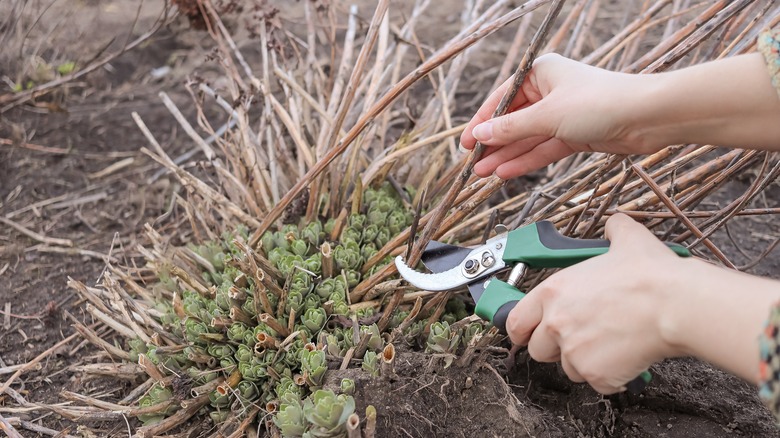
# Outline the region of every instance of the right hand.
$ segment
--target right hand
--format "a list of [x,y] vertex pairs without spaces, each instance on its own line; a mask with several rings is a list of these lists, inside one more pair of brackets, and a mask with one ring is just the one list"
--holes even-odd
[[475,174],[484,177],[494,173],[502,179],[523,175],[577,152],[592,151],[622,154],[638,154],[651,153],[661,149],[664,145],[642,136],[633,127],[641,116],[640,101],[636,91],[643,89],[644,76],[612,72],[586,65],[555,54],[546,54],[536,60],[506,115],[491,120],[492,115],[513,79],[508,80],[492,93],[469,123],[461,137],[461,144],[467,149],[473,149],[477,139],[488,148],[474,168]]
[[693,356],[709,362],[750,382],[759,383],[759,336],[765,333],[765,325],[771,309],[780,306],[780,282],[712,265],[694,257],[679,258],[645,228],[623,214],[612,216],[606,223],[606,236],[611,242],[608,252],[556,272],[530,291],[509,314],[505,328],[514,344],[527,345],[530,356],[540,362],[561,361],[564,371],[575,382],[587,382],[601,393],[608,394],[623,390],[625,385],[654,362],[670,357]]
[[587,382],[601,394],[610,394],[624,390],[626,384],[655,362],[685,353],[664,334],[668,315],[673,314],[667,307],[676,307],[676,296],[688,292],[678,284],[689,282],[684,273],[698,262],[694,260],[681,260],[642,225],[621,214],[610,217],[606,224],[606,236],[611,242],[608,252],[564,269],[553,274],[528,293],[512,310],[507,321],[507,331],[513,343],[527,346],[532,358],[540,362],[561,362],[565,373],[575,382]]

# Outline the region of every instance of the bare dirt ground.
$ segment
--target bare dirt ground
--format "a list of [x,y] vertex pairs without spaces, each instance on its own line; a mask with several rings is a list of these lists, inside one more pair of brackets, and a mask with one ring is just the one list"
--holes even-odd
[[[159,91],[166,91],[190,119],[194,119],[183,84],[189,74],[209,72],[209,39],[205,33],[192,29],[182,17],[133,51],[124,54],[77,85],[39,101],[37,105],[24,105],[0,114],[0,311],[0,368],[25,363],[74,333],[72,322],[88,318],[66,285],[69,276],[91,284],[98,281],[108,255],[127,265],[141,262],[134,246],[142,240],[143,226],[164,216],[180,186],[166,176],[150,183],[146,182],[159,168],[138,150],[147,143],[129,115],[138,112],[172,157],[192,148],[158,98]],[[760,403],[752,387],[699,361],[687,359],[665,361],[653,368],[654,380],[641,396],[601,397],[586,386],[570,384],[555,365],[539,365],[520,357],[513,369],[508,369],[499,356],[472,368],[448,368],[427,356],[406,351],[400,358],[397,379],[376,381],[357,374],[359,410],[372,403],[378,408],[381,436],[608,436],[657,437],[780,436],[770,413]],[[12,386],[30,402],[58,403],[61,390],[108,393],[118,398],[130,388],[129,382],[84,381],[67,367],[89,361],[94,347],[74,340],[47,357],[39,371],[26,374]],[[139,2],[126,0],[80,1],[73,14],[89,24],[89,33],[63,35],[40,44],[42,56],[86,59],[115,35],[120,42],[132,23]],[[721,232],[717,241],[737,264],[747,264],[779,235],[771,218],[737,218],[730,229],[731,237]],[[13,401],[0,395],[0,412],[75,434],[78,426],[54,414],[12,409]],[[474,97],[491,84],[482,78],[456,98],[471,104],[458,107],[457,115],[468,118],[475,108]],[[751,272],[780,278],[780,249],[751,268]],[[149,27],[159,9],[159,2],[149,2],[141,12],[137,28]],[[128,436],[126,424],[99,424],[100,436]],[[0,69],[0,77],[17,75],[25,60],[12,57]],[[432,34],[453,21],[449,8],[435,8],[440,15],[428,18],[439,27]],[[775,185],[755,205],[776,207],[779,188]],[[483,56],[485,65],[500,65],[499,51],[487,49]],[[74,243],[69,249],[46,242],[49,238],[68,239]],[[731,189],[741,194],[749,179],[733,181]],[[171,70],[157,79],[151,72],[163,66]],[[211,425],[205,424],[193,434],[207,434]],[[1,84],[0,95],[11,91]],[[36,234],[19,231],[18,225]]]

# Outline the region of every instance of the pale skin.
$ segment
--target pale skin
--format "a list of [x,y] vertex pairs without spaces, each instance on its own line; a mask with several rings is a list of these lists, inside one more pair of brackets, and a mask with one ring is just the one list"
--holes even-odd
[[[624,391],[626,384],[659,359],[693,355],[758,385],[759,353],[758,339],[772,306],[780,300],[780,282],[729,270],[694,258],[680,259],[643,226],[620,213],[607,220],[605,236],[612,242],[607,253],[557,272],[534,288],[511,312],[506,325],[511,341],[527,347],[532,358],[541,362],[559,362],[571,380],[588,383],[602,394]],[[468,125],[461,138],[462,147],[472,150],[478,138],[488,149],[473,171],[483,177],[494,174],[504,179],[523,175],[577,152],[588,151],[627,154],[650,154],[670,144],[697,143],[780,151],[780,99],[771,84],[762,55],[754,53],[656,75],[630,75],[601,70],[553,54],[538,58],[512,105],[512,112],[502,117],[490,119],[509,81],[492,93]]]

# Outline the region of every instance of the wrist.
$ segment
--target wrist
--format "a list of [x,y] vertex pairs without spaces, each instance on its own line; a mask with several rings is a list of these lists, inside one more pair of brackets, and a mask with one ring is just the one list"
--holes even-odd
[[672,120],[666,118],[666,113],[663,109],[668,98],[665,94],[666,80],[658,75],[622,74],[611,78],[610,88],[612,92],[606,99],[614,105],[610,112],[613,125],[618,131],[615,136],[630,146],[632,153],[641,154],[648,154],[656,152],[669,144],[668,140],[670,136],[666,131]]
[[706,299],[706,291],[702,290],[697,279],[708,266],[705,262],[694,258],[680,260],[667,270],[667,281],[661,294],[663,301],[658,323],[658,330],[664,345],[665,357],[696,356],[695,346],[695,340],[691,339],[692,325],[697,323],[694,313],[697,306]]
[[692,88],[690,84],[696,82],[696,72],[685,71],[654,74],[636,75],[639,80],[637,114],[632,121],[632,127],[637,141],[645,151],[656,151],[669,145],[703,142],[708,133],[724,125],[721,114],[711,109],[718,106],[706,103],[698,89]]
[[664,357],[692,356],[708,362],[751,382],[757,381],[759,355],[758,340],[771,308],[780,298],[780,282],[750,275],[713,265],[697,259],[686,259],[667,269],[669,281],[659,319],[659,332],[664,345]]
[[737,147],[748,145],[750,148],[778,150],[780,146],[777,139],[780,134],[780,102],[772,86],[761,54],[752,53],[693,66],[676,71],[636,76],[642,81],[636,91],[639,113],[633,119],[631,126],[639,143],[647,149],[658,149],[667,145],[690,143]]

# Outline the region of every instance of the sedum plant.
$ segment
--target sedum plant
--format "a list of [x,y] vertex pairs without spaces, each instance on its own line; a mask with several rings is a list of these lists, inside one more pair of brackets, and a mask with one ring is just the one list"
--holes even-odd
[[[363,266],[386,242],[386,237],[411,224],[412,214],[404,206],[399,195],[388,183],[376,189],[367,187],[362,194],[361,208],[339,221],[302,221],[297,225],[288,224],[263,234],[254,252],[248,244],[249,236],[244,227],[222,236],[221,240],[188,246],[188,253],[199,269],[198,278],[184,278],[175,269],[157,287],[173,295],[173,302],[157,302],[155,316],[162,329],[183,342],[184,349],[159,348],[155,343],[132,338],[127,344],[130,359],[136,361],[143,355],[163,374],[184,373],[194,388],[221,384],[209,390],[206,408],[212,421],[221,424],[233,416],[241,418],[255,405],[276,407],[273,422],[285,436],[322,437],[342,436],[346,431],[345,421],[355,410],[354,380],[342,379],[339,395],[322,388],[327,370],[359,350],[362,369],[374,377],[381,374],[381,352],[386,346],[385,336],[410,316],[408,305],[396,308],[382,329],[373,317],[374,307],[350,306],[349,294],[366,272],[377,271],[392,261],[390,255],[368,270]],[[453,298],[447,302],[439,322],[422,318],[407,325],[400,334],[412,344],[427,345],[427,350],[452,353],[458,346],[461,333],[450,329],[449,323],[468,316],[463,303]],[[139,407],[147,407],[172,399],[170,389],[155,386],[139,401]],[[169,408],[137,417],[148,426],[158,423],[178,411],[174,403]],[[430,329],[426,344],[423,336],[427,325]]]
[[303,402],[303,413],[310,426],[306,433],[304,433],[304,437],[319,438],[325,438],[341,436],[346,432],[346,423],[347,419],[355,410],[355,402],[352,396],[344,394],[336,395],[332,390],[317,390]]
[[342,394],[353,395],[355,391],[355,381],[352,379],[345,378],[341,380],[340,385],[340,391]]
[[456,350],[460,342],[460,333],[451,331],[449,324],[445,321],[435,322],[431,325],[427,341],[426,348],[426,352],[443,353],[448,353]]
[[308,420],[305,418],[302,404],[299,398],[292,396],[288,396],[283,399],[278,412],[275,416],[273,421],[285,437],[301,437],[306,431],[308,427]]

